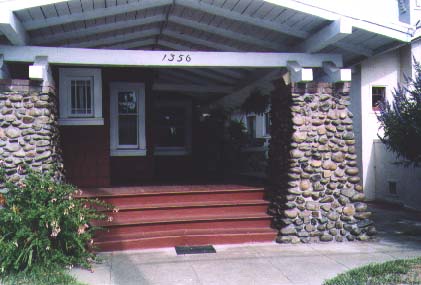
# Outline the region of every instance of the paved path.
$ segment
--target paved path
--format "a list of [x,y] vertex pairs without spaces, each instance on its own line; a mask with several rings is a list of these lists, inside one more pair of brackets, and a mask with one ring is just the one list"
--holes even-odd
[[325,280],[349,269],[373,262],[380,262],[394,259],[421,256],[421,215],[398,209],[376,205],[371,207],[379,233],[378,242],[353,242],[299,245],[283,245],[272,243],[220,246],[215,246],[217,254],[208,254],[177,256],[173,248],[154,250],[117,252],[102,254],[105,260],[104,264],[96,265],[94,274],[84,270],[76,269],[71,272],[80,280],[89,284],[120,285],[140,284],[145,285],[173,285],[177,284],[222,285],[238,284],[245,285],[252,285],[321,284]]

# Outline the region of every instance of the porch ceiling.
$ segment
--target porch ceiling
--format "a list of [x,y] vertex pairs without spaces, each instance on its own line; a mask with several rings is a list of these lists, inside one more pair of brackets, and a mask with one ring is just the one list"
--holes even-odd
[[[411,28],[405,24],[392,26],[369,22],[341,15],[293,0],[105,0],[6,0],[0,2],[0,44],[4,44],[113,49],[208,51],[285,52],[337,53],[343,56],[345,66],[397,46],[411,39]],[[161,70],[159,75],[167,83],[185,82],[188,77],[188,84],[199,84],[203,82],[234,86],[249,76],[250,70],[215,69],[211,70],[197,69],[181,69],[179,70]]]

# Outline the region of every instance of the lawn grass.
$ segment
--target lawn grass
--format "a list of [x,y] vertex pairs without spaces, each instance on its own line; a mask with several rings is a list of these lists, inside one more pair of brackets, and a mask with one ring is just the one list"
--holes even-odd
[[350,270],[324,282],[323,285],[359,285],[363,284],[376,285],[385,284],[389,285],[400,284],[421,284],[421,258],[413,258],[415,259],[396,260],[375,264],[371,264]]
[[78,282],[74,277],[70,275],[66,269],[55,267],[48,267],[50,268],[35,266],[29,271],[24,272],[20,272],[13,274],[9,274],[4,276],[0,276],[0,284],[5,285],[86,285],[86,284]]

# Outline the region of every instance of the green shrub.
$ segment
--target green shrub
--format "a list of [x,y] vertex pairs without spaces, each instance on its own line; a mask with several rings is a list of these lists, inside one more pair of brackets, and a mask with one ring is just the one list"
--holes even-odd
[[0,277],[24,271],[30,272],[34,265],[38,268],[42,267],[49,268],[53,267],[60,268],[78,266],[89,268],[95,256],[93,250],[93,233],[97,228],[89,226],[89,221],[106,219],[105,215],[94,208],[99,206],[109,209],[110,207],[104,203],[97,200],[74,198],[79,190],[70,185],[54,181],[51,173],[36,173],[26,168],[26,178],[17,184],[5,182],[5,171],[0,168],[0,177],[8,191],[4,194],[3,207],[0,211]]

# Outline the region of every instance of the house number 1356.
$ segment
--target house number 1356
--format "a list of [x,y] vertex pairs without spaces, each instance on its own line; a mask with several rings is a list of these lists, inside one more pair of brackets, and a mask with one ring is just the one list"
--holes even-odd
[[185,62],[189,63],[191,60],[191,59],[190,55],[186,55],[182,54],[176,55],[171,53],[169,54],[164,54],[162,61],[175,62]]

